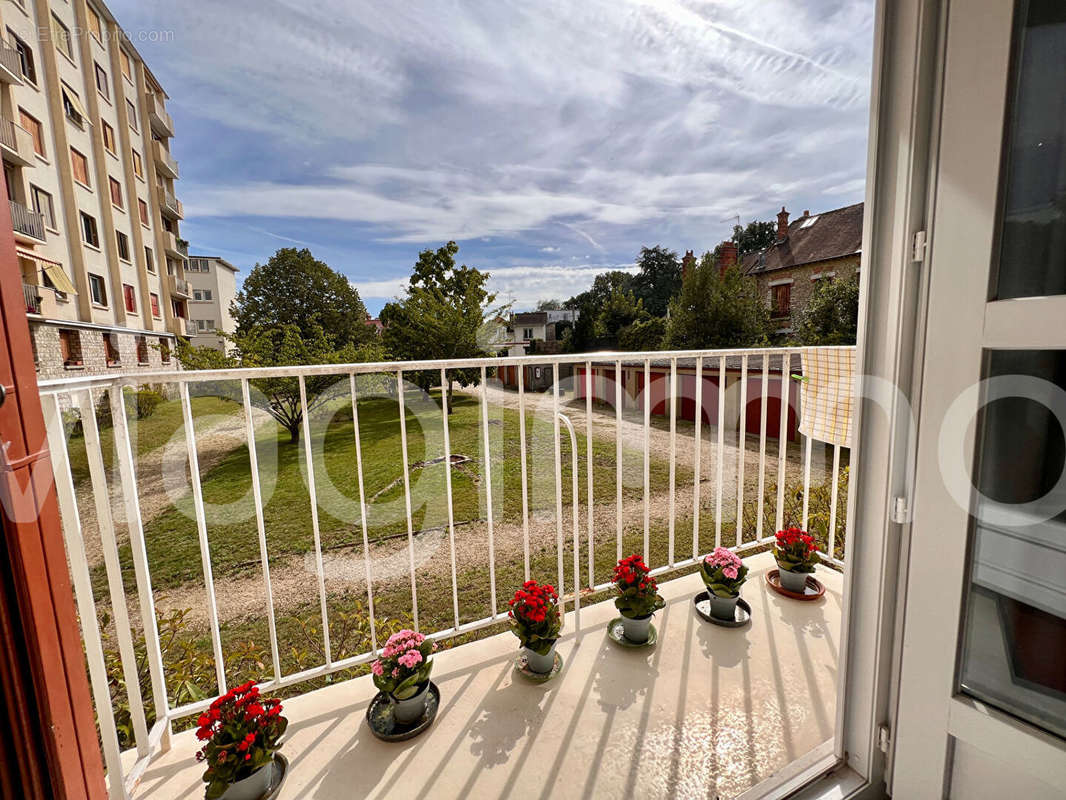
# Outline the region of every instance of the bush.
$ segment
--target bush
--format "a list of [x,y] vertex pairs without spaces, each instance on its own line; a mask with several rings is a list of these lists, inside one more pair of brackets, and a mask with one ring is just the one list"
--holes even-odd
[[155,413],[156,409],[165,399],[161,393],[148,388],[143,387],[138,390],[126,393],[126,402],[129,413],[134,414],[137,420],[141,420],[149,418]]

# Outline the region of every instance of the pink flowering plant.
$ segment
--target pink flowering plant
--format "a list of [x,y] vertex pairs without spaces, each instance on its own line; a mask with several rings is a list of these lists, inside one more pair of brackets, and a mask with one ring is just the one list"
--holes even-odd
[[717,547],[711,554],[705,557],[701,563],[700,574],[709,591],[719,598],[733,598],[739,596],[740,590],[746,580],[749,568],[743,564],[741,558],[731,551],[722,547]]
[[246,778],[271,763],[279,746],[279,741],[287,726],[287,719],[281,716],[282,706],[280,700],[261,698],[257,687],[250,680],[213,701],[210,706],[197,720],[196,738],[204,743],[196,756],[197,761],[207,763],[207,768],[202,778],[207,785],[205,797],[210,800],[221,797],[230,785]]
[[404,700],[414,696],[429,678],[432,667],[431,654],[436,650],[436,645],[421,634],[410,630],[401,630],[390,637],[380,654],[380,658],[371,664],[374,685],[380,690],[389,694],[397,700]]

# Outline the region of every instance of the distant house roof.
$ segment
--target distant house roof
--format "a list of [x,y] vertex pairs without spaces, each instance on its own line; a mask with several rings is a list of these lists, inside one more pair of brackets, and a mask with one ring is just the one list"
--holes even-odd
[[383,323],[377,318],[369,318],[369,316],[366,320],[366,324],[370,327],[374,329],[377,333],[381,333],[384,329]]
[[861,251],[863,224],[864,203],[853,205],[816,214],[806,214],[789,223],[787,237],[779,240],[762,251],[744,256],[741,263],[744,273],[754,274],[826,261],[856,254]]

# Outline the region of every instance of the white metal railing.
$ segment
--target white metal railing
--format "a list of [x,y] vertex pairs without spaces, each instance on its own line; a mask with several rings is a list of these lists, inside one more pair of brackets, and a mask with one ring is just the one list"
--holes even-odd
[[[696,564],[710,545],[701,538],[701,517],[711,506],[704,489],[703,448],[717,440],[713,470],[714,546],[725,544],[741,552],[770,545],[775,531],[764,528],[766,473],[775,469],[767,459],[769,400],[780,398],[777,444],[775,530],[784,524],[790,409],[798,413],[798,392],[791,392],[789,374],[800,369],[801,348],[553,355],[456,360],[116,374],[44,381],[40,384],[69,556],[113,796],[119,797],[138,780],[152,755],[168,747],[172,722],[200,713],[210,701],[171,706],[158,631],[152,580],[138,493],[137,470],[122,390],[129,385],[153,384],[172,387],[179,398],[218,693],[226,692],[226,672],[211,555],[211,535],[205,511],[190,386],[236,381],[244,420],[273,675],[261,684],[263,691],[276,690],[370,662],[379,648],[368,524],[357,376],[385,376],[395,387],[400,432],[411,613],[416,629],[421,628],[404,373],[440,372],[440,387],[447,387],[450,370],[479,370],[479,440],[484,448],[483,481],[485,496],[490,614],[461,623],[448,392],[442,389],[438,412],[443,441],[453,623],[422,632],[439,639],[506,621],[508,609],[497,607],[497,567],[489,411],[489,379],[509,367],[515,367],[521,461],[522,567],[527,580],[531,574],[530,516],[526,413],[531,393],[549,400],[553,432],[557,578],[560,597],[579,610],[581,593],[610,587],[609,581],[596,581],[596,553],[613,531],[615,557],[623,555],[623,411],[638,408],[642,413],[643,553],[654,575]],[[324,657],[320,665],[285,675],[281,663],[251,392],[256,380],[287,377],[298,382],[315,573]],[[336,659],[332,647],[306,381],[319,376],[346,377],[355,439],[355,475],[358,488],[370,645],[367,651]],[[137,751],[136,765],[123,775],[119,739],[111,713],[107,672],[64,429],[63,411],[80,409],[88,469],[107,578],[108,595]],[[134,629],[129,615],[94,400],[107,389],[114,429],[118,492],[128,530],[137,595],[137,616],[142,619],[156,723],[149,729],[137,672]],[[669,454],[666,559],[653,565],[651,495],[653,369],[666,380]],[[677,540],[678,403],[695,400],[692,473],[691,549]],[[594,418],[607,423],[613,416],[615,432],[615,520],[596,519],[593,460]],[[586,423],[586,576],[582,578],[580,559],[578,436],[573,422],[564,413],[562,369],[583,370],[582,377],[565,387],[575,405],[583,394]],[[748,407],[749,377],[759,385],[758,464],[755,534],[745,538],[745,462],[750,457]],[[565,594],[562,429],[566,429],[571,446],[573,582]],[[843,447],[833,446],[827,543],[822,559],[840,567],[837,512]],[[807,528],[810,503],[813,443],[806,436],[802,452],[802,527]],[[716,438],[704,436],[704,391],[717,386]],[[727,496],[726,430],[736,431],[735,497]],[[526,389],[528,367],[552,372],[548,398]],[[679,368],[694,378],[694,398],[679,390]],[[623,385],[623,370],[644,378],[640,389]],[[727,414],[727,395],[740,394],[735,414]],[[735,539],[725,542],[723,523],[736,525]],[[614,414],[593,408],[596,399],[614,407]],[[770,390],[772,360],[780,393]],[[723,516],[735,499],[735,518]]]

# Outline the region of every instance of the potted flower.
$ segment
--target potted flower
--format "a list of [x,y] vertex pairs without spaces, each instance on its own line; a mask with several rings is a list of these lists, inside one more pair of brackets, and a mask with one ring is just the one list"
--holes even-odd
[[430,656],[436,649],[436,645],[421,634],[410,630],[401,630],[389,638],[379,657],[371,666],[374,684],[378,689],[387,694],[393,706],[393,716],[397,723],[407,725],[420,719],[424,715],[430,684],[429,678],[432,667]]
[[799,594],[805,593],[807,577],[814,572],[819,559],[814,538],[798,528],[791,528],[776,532],[776,543],[773,552],[779,568],[779,578],[782,589]]
[[556,643],[562,626],[562,615],[558,603],[558,596],[553,586],[531,580],[525,582],[509,602],[510,608],[509,614],[512,630],[519,639],[530,671],[541,674],[549,673],[554,668]]
[[638,644],[647,642],[652,614],[665,606],[665,601],[658,593],[656,581],[649,575],[650,571],[638,553],[619,561],[614,570],[614,583],[618,593],[615,603],[622,617],[624,635],[627,640]]
[[711,614],[716,619],[733,622],[736,612],[736,606],[740,596],[740,589],[747,579],[748,569],[734,552],[722,547],[716,547],[714,551],[703,559],[700,566],[700,574],[708,590]]
[[287,726],[287,720],[280,715],[282,707],[279,699],[260,699],[258,688],[250,680],[213,701],[208,710],[199,716],[196,737],[205,743],[195,757],[208,765],[203,777],[207,800],[259,800],[271,790],[271,781],[275,771],[273,766],[280,739]]

